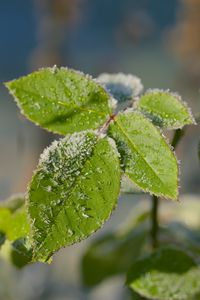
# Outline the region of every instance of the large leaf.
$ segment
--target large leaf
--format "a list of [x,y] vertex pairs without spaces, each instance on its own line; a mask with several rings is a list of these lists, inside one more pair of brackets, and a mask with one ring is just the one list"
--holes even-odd
[[[127,272],[131,264],[142,254],[144,250],[144,246],[147,239],[148,234],[148,230],[143,222],[141,220],[140,224],[136,224],[136,226],[132,226],[131,230],[127,232],[117,232],[113,234],[108,234],[104,236],[96,241],[92,243],[83,257],[82,264],[82,269],[83,281],[85,285],[92,286],[98,284],[102,281],[111,276]],[[138,222],[140,218],[144,218],[144,222],[147,216],[143,215],[138,217]]]
[[172,199],[176,199],[178,192],[178,170],[177,161],[169,146],[157,128],[139,112],[130,110],[128,110],[124,113],[120,113],[110,125],[108,130],[108,134],[113,137],[117,144],[117,146],[122,158],[122,162],[126,175],[136,184],[145,191],[147,191],[159,196],[163,196]]
[[179,95],[165,91],[154,89],[156,90],[150,90],[140,98],[136,105],[147,117],[150,117],[153,122],[157,125],[165,128],[172,129],[180,128],[185,125],[195,123],[190,111],[186,104],[182,101]]
[[102,87],[88,76],[76,71],[65,68],[60,68],[55,67],[51,68],[42,69],[29,75],[13,81],[6,83],[6,85],[15,98],[22,112],[28,119],[45,128],[56,133],[62,134],[71,133],[88,129],[96,129],[105,122],[110,111],[109,104],[109,96]]
[[13,241],[19,238],[26,237],[29,232],[29,224],[27,219],[27,215],[25,210],[24,201],[24,197],[21,195],[16,195],[6,201],[1,202],[0,205],[0,232],[4,233],[7,239],[11,241]]
[[42,156],[38,167],[30,185],[28,195],[28,209],[30,217],[32,221],[32,234],[35,260],[46,261],[54,252],[62,247],[75,243],[85,238],[101,227],[104,222],[110,215],[116,204],[119,192],[120,184],[120,172],[119,157],[114,141],[108,138],[100,138],[95,134],[91,132],[82,132],[68,136],[62,140],[53,143],[51,147],[46,150]]
[[135,291],[148,299],[167,300],[191,300],[196,294],[200,292],[200,269],[192,257],[183,251],[175,248],[168,247],[160,250],[149,256],[136,262],[129,271],[127,279],[127,284]]

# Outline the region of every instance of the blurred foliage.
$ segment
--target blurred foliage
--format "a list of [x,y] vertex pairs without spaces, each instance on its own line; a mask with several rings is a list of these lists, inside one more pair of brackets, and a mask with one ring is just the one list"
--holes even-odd
[[108,277],[113,276],[119,274],[124,274],[132,263],[143,253],[145,252],[145,245],[147,241],[148,237],[149,229],[149,213],[140,214],[134,222],[135,223],[134,227],[122,229],[112,234],[108,234],[93,243],[83,257],[82,264],[82,273],[84,284],[89,286],[93,286],[99,283],[104,280]]
[[168,300],[192,300],[200,290],[200,268],[195,261],[190,255],[178,248],[167,246],[169,247],[161,248],[152,254],[144,258],[137,261],[130,269],[127,276],[127,284],[135,291],[149,299]]
[[0,229],[1,233],[0,238],[0,242],[2,246],[0,252],[0,257],[2,257],[17,267],[22,267],[31,261],[32,255],[32,251],[29,246],[27,240],[23,237],[26,237],[29,231],[29,225],[27,220],[27,216],[25,211],[24,200],[24,194],[18,194],[0,203]]
[[[167,275],[167,272],[165,278],[165,272],[160,276],[164,279],[159,282],[158,278],[153,281],[149,281],[149,289],[153,288],[153,284],[159,285],[159,291],[163,291],[163,297],[155,291],[154,297],[144,291],[143,297],[138,294],[138,289],[136,288],[131,295],[132,299],[162,299],[168,299],[164,292],[166,285],[172,286],[171,296],[170,300],[175,299],[185,300],[199,299],[195,289],[191,288],[193,284],[197,288],[200,274],[200,270],[197,264],[200,263],[200,222],[199,218],[200,208],[200,202],[198,198],[190,195],[185,195],[181,201],[181,205],[175,205],[170,203],[162,202],[160,215],[159,242],[159,246],[164,252],[168,251],[169,245],[173,245],[172,250],[178,251],[177,260],[173,253],[163,266],[166,270],[174,263],[175,273],[179,273],[178,268],[183,268],[182,264],[186,263],[182,256],[187,257],[188,261],[197,268],[194,272],[184,273],[177,275],[179,279],[179,284],[177,281],[177,291],[173,293],[173,285],[172,283],[175,278]],[[126,273],[135,262],[137,266],[137,261],[148,255],[150,260],[155,264],[154,256],[160,258],[159,254],[153,254],[151,259],[152,248],[151,247],[151,241],[149,237],[149,231],[150,213],[146,210],[146,206],[145,202],[140,202],[138,208],[136,206],[133,213],[135,217],[128,221],[128,225],[124,226],[113,233],[108,234],[93,242],[83,256],[81,265],[82,271],[83,284],[87,286],[92,287],[112,276]],[[140,283],[142,289],[148,289],[145,277],[143,282],[142,280]],[[146,264],[146,259],[144,259],[144,267],[142,272],[145,273],[148,268],[148,264]],[[181,283],[187,282],[187,287],[181,291]],[[132,274],[135,274],[133,266],[132,268]],[[162,267],[158,262],[158,267]],[[181,252],[180,258],[179,251]]]

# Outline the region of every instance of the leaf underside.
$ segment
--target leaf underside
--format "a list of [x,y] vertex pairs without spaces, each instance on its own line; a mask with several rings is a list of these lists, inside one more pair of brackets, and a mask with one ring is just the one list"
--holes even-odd
[[31,74],[9,82],[5,84],[14,97],[23,114],[29,119],[44,128],[56,133],[61,134],[71,133],[89,129],[95,129],[102,125],[106,120],[110,112],[109,103],[108,105],[109,96],[102,87],[88,76],[76,71],[70,69],[53,67],[40,70]]
[[143,86],[140,79],[137,77],[133,75],[120,73],[112,74],[103,73],[98,76],[97,80],[104,85],[107,91],[119,102],[121,102],[133,100],[133,98],[139,95],[143,89]]
[[164,128],[173,129],[181,128],[185,125],[190,124],[194,124],[195,122],[188,107],[181,99],[179,95],[166,91],[154,90],[150,90],[139,99],[136,103],[136,107],[152,120],[154,124]]
[[128,273],[127,280],[127,284],[136,292],[148,299],[163,300],[186,300],[193,299],[194,296],[200,292],[200,269],[195,262],[193,258],[183,251],[179,249],[169,247],[161,249],[145,258],[140,260],[133,265]]
[[118,153],[115,147],[114,141],[108,138],[100,139],[94,132],[81,132],[69,136],[55,143],[45,151],[30,185],[28,195],[28,209],[29,215],[32,221],[32,232],[34,255],[34,260],[46,261],[56,251],[62,247],[75,243],[84,239],[101,227],[116,205],[120,186],[120,169]]
[[124,113],[120,113],[110,125],[107,133],[115,140],[122,159],[122,165],[127,176],[139,187],[143,190],[154,194],[158,196],[163,196],[172,199],[177,199],[178,189],[178,167],[176,157],[159,131],[155,126],[138,111],[128,111]]

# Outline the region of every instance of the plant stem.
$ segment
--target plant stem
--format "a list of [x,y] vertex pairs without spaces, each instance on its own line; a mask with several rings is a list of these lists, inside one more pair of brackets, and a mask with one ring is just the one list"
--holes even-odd
[[152,227],[151,231],[152,243],[152,248],[155,249],[158,247],[158,232],[159,228],[158,217],[158,212],[159,200],[157,196],[153,195],[152,196],[152,216],[151,214],[152,222]]
[[[152,225],[151,230],[152,248],[155,249],[158,247],[158,233],[159,229],[158,214],[159,203],[159,199],[157,196],[153,195],[152,196],[152,206],[151,217]],[[171,144],[174,149],[175,150],[182,137],[184,136],[185,132],[183,129],[177,129],[174,133]]]
[[177,129],[174,134],[171,144],[174,149],[174,151],[177,146],[179,142],[184,135],[185,133],[184,129]]

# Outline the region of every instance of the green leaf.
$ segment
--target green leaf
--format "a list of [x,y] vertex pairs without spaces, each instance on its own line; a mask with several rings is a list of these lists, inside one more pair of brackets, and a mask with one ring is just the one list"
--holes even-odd
[[23,114],[29,119],[40,126],[56,133],[63,134],[90,129],[95,129],[104,124],[110,112],[109,103],[109,96],[99,84],[87,75],[70,69],[53,67],[51,68],[42,69],[29,75],[13,81],[6,83],[6,85],[11,93],[14,97]]
[[29,246],[26,239],[18,239],[17,241],[11,242],[7,240],[0,250],[0,256],[5,260],[18,268],[21,268],[25,266],[31,262],[32,260],[32,250]]
[[114,74],[103,73],[98,76],[97,80],[102,84],[103,84],[106,89],[117,101],[122,102],[126,101],[133,100],[133,98],[139,95],[143,89],[143,86],[140,79],[137,77],[133,75],[120,73]]
[[0,232],[0,247],[4,244],[6,237],[5,239],[5,234],[2,232]]
[[17,209],[18,209],[24,206],[24,194],[16,194],[12,196],[4,201],[1,201],[0,204],[0,209],[5,208],[9,209],[13,214]]
[[144,300],[147,299],[140,296],[140,295],[131,290],[130,289],[131,293],[131,298],[129,299],[134,300]]
[[13,241],[19,238],[27,236],[29,232],[29,225],[27,219],[27,215],[25,209],[24,202],[24,198],[20,195],[16,195],[6,201],[2,202],[0,205],[0,231],[5,234],[7,239],[11,241]]
[[192,253],[193,257],[199,261],[200,261],[200,232],[196,230],[193,230],[186,226],[182,223],[178,222],[174,222],[164,226],[159,229],[159,235],[160,239],[159,244],[166,245],[172,244],[182,248],[182,250],[190,251],[188,252]]
[[82,269],[83,281],[85,285],[92,286],[98,284],[102,281],[111,276],[127,272],[130,266],[142,253],[147,236],[147,229],[143,226],[134,229],[126,235],[113,234],[109,234],[96,241],[90,246],[88,250],[85,254],[82,261]]
[[35,260],[46,261],[54,252],[67,245],[83,240],[101,227],[116,205],[120,187],[120,171],[119,156],[114,141],[109,138],[101,138],[92,132],[81,132],[66,137],[58,142],[54,142],[43,154],[29,188],[28,197],[28,209],[30,217],[32,221],[32,234]]
[[190,124],[196,124],[193,118],[189,108],[187,107],[186,103],[184,103],[179,95],[172,93],[168,91],[164,91],[155,89],[156,90],[150,90],[140,98],[138,102],[136,102],[136,107],[152,120],[154,124],[164,128],[173,129],[181,128],[185,125]]
[[110,125],[107,133],[115,140],[119,151],[121,155],[122,163],[126,175],[139,187],[143,190],[154,194],[158,196],[163,196],[172,199],[176,199],[178,192],[178,169],[176,157],[163,137],[157,128],[139,112],[130,110],[128,110],[124,113],[120,113]]
[[200,269],[192,257],[180,249],[172,248],[169,247],[161,249],[149,256],[136,262],[132,267],[128,273],[127,280],[127,284],[137,293],[149,299],[162,300],[188,300],[193,298],[196,294],[200,292]]

